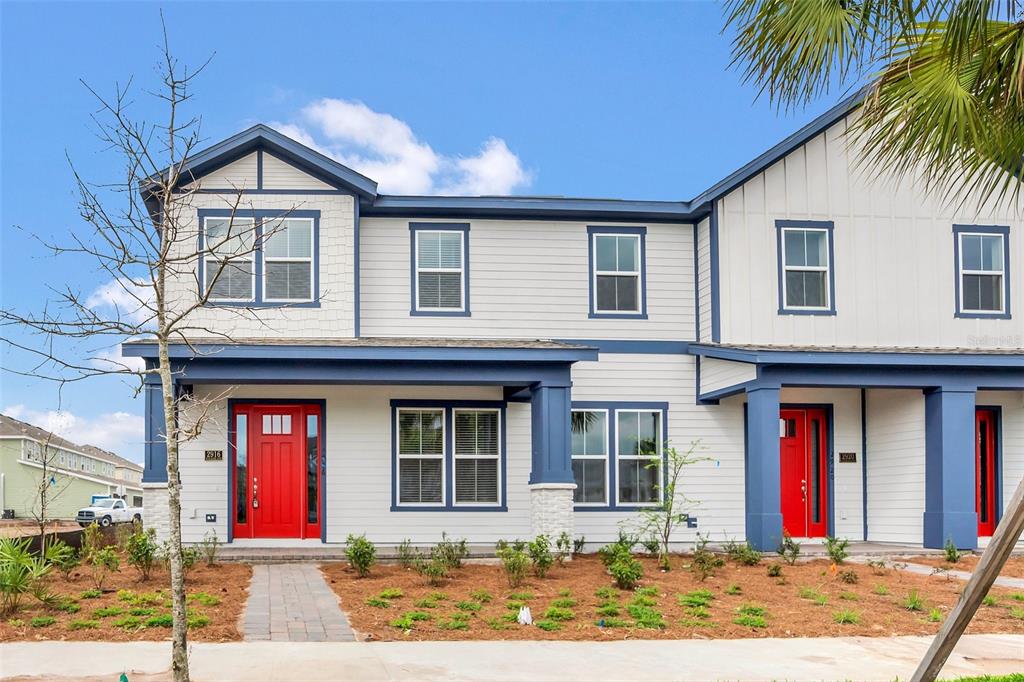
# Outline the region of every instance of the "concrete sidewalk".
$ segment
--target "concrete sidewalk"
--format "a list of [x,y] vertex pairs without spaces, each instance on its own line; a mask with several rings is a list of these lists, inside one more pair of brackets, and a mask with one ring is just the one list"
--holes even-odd
[[[304,680],[412,681],[447,680],[557,682],[569,680],[626,680],[633,682],[652,680],[879,680],[908,679],[931,640],[927,637],[854,638],[568,642],[467,642],[343,643],[247,642],[219,644],[201,643],[191,646],[192,678],[197,681]],[[74,642],[21,642],[0,645],[0,674],[4,680],[81,680],[110,682],[126,671],[130,682],[148,682],[168,679],[170,642],[108,643]],[[964,637],[943,671],[943,678],[1024,671],[1024,635],[973,635]]]

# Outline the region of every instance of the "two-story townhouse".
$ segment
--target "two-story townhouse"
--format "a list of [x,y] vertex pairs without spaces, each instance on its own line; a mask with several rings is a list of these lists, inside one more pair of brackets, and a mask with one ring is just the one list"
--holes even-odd
[[[1024,327],[1010,306],[1024,294],[1010,270],[1024,260],[1019,218],[1010,211],[935,200],[914,183],[860,175],[845,130],[858,102],[849,99],[690,202],[516,197],[422,197],[379,195],[374,182],[265,126],[255,126],[191,158],[182,188],[197,243],[226,245],[225,235],[252,232],[253,255],[213,276],[225,255],[212,248],[174,286],[178,302],[195,301],[198,286],[211,287],[215,302],[196,313],[196,325],[223,333],[172,347],[179,392],[204,399],[208,419],[199,438],[182,445],[183,538],[195,542],[211,531],[231,542],[258,544],[273,539],[337,543],[358,532],[381,544],[436,542],[443,530],[477,544],[565,532],[603,544],[637,521],[637,509],[659,502],[665,449],[698,443],[706,459],[686,469],[681,492],[696,503],[675,540],[745,538],[761,549],[775,549],[784,529],[797,538],[837,537],[938,547],[950,537],[963,548],[991,535],[1009,491],[1024,474]],[[147,388],[146,518],[166,525],[165,464],[160,387]],[[126,355],[154,360],[155,344],[139,340],[124,345]]]

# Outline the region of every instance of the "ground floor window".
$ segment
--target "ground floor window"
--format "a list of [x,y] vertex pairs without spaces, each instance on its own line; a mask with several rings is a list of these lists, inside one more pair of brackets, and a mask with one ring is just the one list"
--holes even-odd
[[575,506],[580,509],[611,509],[653,505],[659,503],[661,498],[667,403],[619,403],[575,402],[572,411],[572,465],[576,489],[574,493]]
[[392,404],[394,415],[393,453],[395,466],[393,501],[393,510],[439,510],[463,508],[504,509],[504,403],[488,401],[467,401],[459,402],[394,400]]

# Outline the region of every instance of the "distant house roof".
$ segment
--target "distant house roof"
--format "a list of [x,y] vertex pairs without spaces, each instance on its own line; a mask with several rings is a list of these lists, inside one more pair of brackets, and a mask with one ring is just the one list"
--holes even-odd
[[734,189],[848,115],[861,104],[866,93],[863,89],[842,101],[785,139],[709,188],[690,201],[659,201],[581,198],[554,196],[406,196],[378,194],[375,181],[264,124],[255,125],[189,157],[181,172],[181,183],[188,183],[220,168],[258,149],[264,149],[339,190],[352,193],[359,198],[361,214],[366,216],[409,217],[592,220],[639,220],[651,222],[693,222],[709,214],[713,201]]
[[0,414],[0,436],[9,437],[24,437],[46,445],[52,447],[88,455],[113,464],[138,471],[142,471],[142,466],[113,453],[91,445],[80,445],[41,428],[27,423],[4,414]]

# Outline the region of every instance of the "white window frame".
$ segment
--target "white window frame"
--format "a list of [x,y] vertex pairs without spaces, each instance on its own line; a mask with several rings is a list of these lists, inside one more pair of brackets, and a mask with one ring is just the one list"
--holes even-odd
[[[399,507],[435,507],[442,508],[446,507],[447,491],[447,464],[448,446],[446,408],[440,407],[424,407],[420,408],[410,406],[396,408],[395,429],[394,435],[395,441],[396,465],[397,469],[395,473],[395,505]],[[439,502],[402,502],[401,487],[401,463],[402,459],[437,459],[441,461],[441,493]],[[441,440],[442,446],[440,454],[423,454],[419,453],[402,455],[401,448],[400,430],[401,426],[401,416],[403,412],[439,412],[441,416]]]
[[[831,311],[833,292],[831,282],[831,229],[815,227],[784,227],[780,228],[782,235],[782,242],[779,255],[781,259],[782,277],[782,310],[807,311]],[[825,237],[825,259],[826,263],[824,266],[788,265],[786,261],[786,237],[788,232],[815,232],[822,233]],[[788,299],[787,279],[786,274],[790,272],[823,272],[826,296],[824,306],[804,306],[791,304]]]
[[[1005,234],[994,232],[975,232],[963,231],[957,233],[959,258],[958,264],[959,294],[960,298],[959,305],[959,312],[978,315],[1006,315],[1006,295],[1007,287],[1006,258],[1007,240]],[[1002,256],[999,263],[999,270],[969,270],[964,268],[964,256],[965,252],[963,238],[964,236],[991,237],[996,237],[1000,239]],[[965,275],[1000,276],[1000,309],[974,309],[968,308],[964,305],[965,295],[964,279]]]
[[605,415],[603,440],[605,444],[605,455],[571,455],[571,460],[605,460],[605,471],[604,484],[605,494],[602,502],[574,502],[574,507],[609,507],[610,491],[611,446],[609,437],[610,425],[610,419],[614,418],[614,411],[607,408],[574,408],[570,411],[584,413],[588,412],[601,413]]
[[[441,229],[415,229],[414,255],[416,266],[415,270],[414,295],[414,311],[419,312],[466,312],[466,277],[465,273],[466,263],[466,234],[465,230]],[[420,272],[430,274],[447,274],[458,273],[460,277],[460,299],[461,305],[457,307],[421,307],[419,299],[419,276]],[[424,234],[457,234],[459,238],[459,250],[460,268],[428,268],[420,266],[419,257],[419,249],[420,237]]]
[[[655,507],[663,503],[664,491],[664,447],[665,411],[661,409],[624,408],[614,410],[616,422],[616,434],[614,446],[615,450],[616,482],[616,506],[637,507]],[[636,414],[643,413],[656,413],[660,414],[657,432],[658,447],[656,455],[652,456],[636,455],[622,455],[619,451],[619,429],[618,418],[619,414],[632,413]],[[627,461],[644,460],[648,461],[653,460],[658,461],[658,471],[657,500],[649,503],[639,502],[622,502],[620,498],[621,482],[618,470],[619,461]]]
[[[593,262],[592,283],[594,314],[611,314],[640,315],[643,310],[644,283],[642,277],[642,263],[643,257],[641,235],[627,233],[605,232],[596,232],[591,235],[592,240]],[[598,260],[597,241],[599,237],[631,238],[636,242],[637,269],[633,271],[622,271],[618,270],[612,271],[598,269]],[[598,276],[635,276],[637,284],[637,297],[635,309],[606,309],[600,308],[597,285]],[[616,263],[618,262],[616,245]]]
[[[495,507],[501,505],[502,495],[502,442],[504,424],[502,422],[502,413],[500,409],[483,407],[477,408],[467,407],[452,408],[452,480],[453,486],[452,507]],[[455,426],[456,415],[461,412],[468,412],[472,413],[487,412],[496,414],[498,427],[497,438],[497,452],[496,456],[474,454],[472,455],[458,454],[457,439],[457,430]],[[458,502],[456,469],[455,462],[461,459],[494,459],[497,464],[496,474],[497,478],[496,499],[491,501]]]
[[[262,226],[279,221],[283,224],[287,221],[301,221],[309,223],[310,235],[310,252],[308,257],[279,257],[267,255],[265,247],[267,237],[261,234],[259,251],[262,258],[261,266],[260,289],[261,301],[269,303],[307,303],[315,300],[315,289],[316,285],[314,268],[316,264],[314,258],[318,248],[315,220],[311,218],[281,216],[279,217],[260,218],[260,225]],[[303,298],[268,298],[267,293],[267,284],[268,262],[297,263],[308,263],[310,274],[310,296]]]
[[[203,240],[203,280],[200,284],[203,292],[208,296],[207,301],[214,302],[255,302],[257,290],[256,271],[255,218],[244,216],[204,216],[202,230]],[[210,264],[213,263],[218,269],[220,261],[212,249],[207,231],[207,225],[209,220],[227,221],[231,223],[244,221],[249,223],[253,231],[254,246],[250,250],[246,257],[232,257],[231,262],[252,262],[251,275],[251,296],[244,298],[216,298],[209,295],[210,289],[206,281],[208,276]]]

